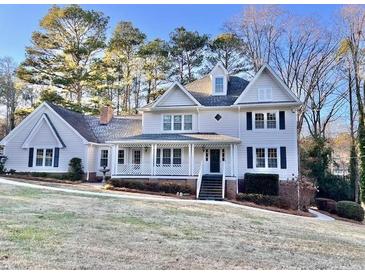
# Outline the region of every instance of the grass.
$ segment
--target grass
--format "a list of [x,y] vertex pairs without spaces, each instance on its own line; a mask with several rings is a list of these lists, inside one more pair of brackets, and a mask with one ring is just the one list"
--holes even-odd
[[0,184],[0,269],[7,269],[365,269],[365,226],[341,221],[323,222],[307,218],[243,208],[217,205],[166,202],[108,198],[80,195],[20,187]]

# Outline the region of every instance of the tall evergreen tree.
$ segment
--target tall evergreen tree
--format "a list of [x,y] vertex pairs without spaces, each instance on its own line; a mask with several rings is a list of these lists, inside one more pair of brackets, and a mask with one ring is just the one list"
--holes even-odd
[[[118,113],[120,112],[119,105],[120,98],[122,99],[122,111],[127,112],[131,112],[131,97],[133,84],[138,73],[138,69],[140,60],[138,60],[138,53],[139,49],[144,42],[146,35],[137,28],[130,22],[122,21],[117,24],[107,49],[106,56],[108,60],[108,64],[114,71],[114,77],[119,84],[118,88],[117,109]],[[118,95],[123,95],[122,98]]]
[[71,6],[61,7],[55,6],[50,9],[48,13],[40,22],[40,26],[41,30],[33,32],[32,37],[32,45],[26,48],[26,59],[21,65],[18,71],[18,76],[29,83],[41,85],[53,85],[68,95],[69,100],[76,100],[80,106],[83,95],[86,91],[87,84],[91,79],[93,64],[97,58],[100,51],[105,45],[105,33],[109,19],[103,13],[91,10],[85,10],[76,4]]
[[177,75],[177,80],[184,84],[185,83],[190,82],[196,79],[196,72],[201,66],[203,62],[204,58],[204,50],[206,47],[208,39],[208,36],[204,34],[200,34],[196,31],[188,31],[183,27],[179,27],[174,30],[174,32],[170,33],[170,52],[172,60],[173,67],[172,71],[172,75]]
[[169,52],[167,43],[160,39],[156,39],[142,46],[139,52],[139,54],[143,60],[143,65],[142,69],[146,83],[147,91],[146,102],[149,103],[153,95],[158,93],[159,85],[162,81],[167,79],[167,74],[170,67],[170,63],[168,57]]
[[244,47],[243,43],[235,34],[231,33],[222,33],[210,41],[209,42],[209,47],[208,55],[207,59],[208,63],[206,70],[209,71],[218,63],[216,62],[221,62],[230,74],[236,74],[245,71],[249,69],[248,65],[248,61],[245,55]]

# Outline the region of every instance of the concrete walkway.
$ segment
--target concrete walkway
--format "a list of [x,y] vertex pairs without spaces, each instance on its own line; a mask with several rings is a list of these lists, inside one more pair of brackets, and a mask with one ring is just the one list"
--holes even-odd
[[[253,210],[265,212],[275,214],[279,214],[289,216],[285,213],[277,212],[258,208],[241,205],[224,201],[193,200],[183,199],[177,199],[169,197],[148,195],[140,194],[119,194],[100,192],[81,190],[74,189],[68,188],[64,188],[49,186],[35,184],[22,182],[0,178],[0,184],[5,184],[23,187],[27,187],[31,188],[63,192],[91,196],[108,197],[112,198],[125,199],[145,200],[154,201],[164,201],[182,203],[205,204],[211,204],[223,206],[227,206],[244,208],[249,210]],[[330,217],[316,211],[310,209],[309,212],[317,216],[315,217],[310,217],[294,215],[289,215],[294,217],[314,219],[324,221],[334,221],[334,219]]]

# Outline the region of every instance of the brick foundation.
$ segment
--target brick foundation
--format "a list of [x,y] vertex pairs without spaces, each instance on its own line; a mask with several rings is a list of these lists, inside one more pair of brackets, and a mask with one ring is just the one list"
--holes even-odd
[[[87,181],[91,182],[95,182],[99,180],[98,179],[96,173],[97,172],[89,172],[89,177]],[[85,179],[86,181],[86,178]]]
[[225,197],[225,198],[230,199],[236,199],[237,189],[237,180],[226,180]]
[[[297,209],[298,207],[298,183],[293,181],[280,181],[279,184],[279,196],[281,197],[287,202],[291,209]],[[314,187],[310,185],[305,183],[301,183],[300,185],[299,196],[299,205],[301,210],[307,211],[310,206],[311,202],[311,201],[315,195],[316,191]]]

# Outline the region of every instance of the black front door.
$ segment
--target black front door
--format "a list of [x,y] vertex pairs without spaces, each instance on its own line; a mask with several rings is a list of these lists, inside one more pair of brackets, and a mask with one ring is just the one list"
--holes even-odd
[[220,150],[218,149],[211,149],[210,152],[210,172],[213,173],[219,173],[220,171]]

